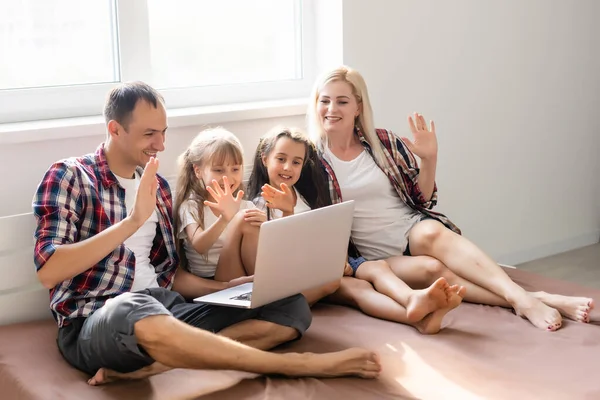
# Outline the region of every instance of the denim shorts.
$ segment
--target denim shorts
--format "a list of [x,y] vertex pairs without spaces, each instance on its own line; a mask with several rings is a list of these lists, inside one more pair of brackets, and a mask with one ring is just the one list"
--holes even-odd
[[364,257],[360,256],[356,258],[352,257],[350,257],[348,258],[348,262],[351,267],[353,271],[353,276],[355,276],[358,268],[361,264],[367,261]]

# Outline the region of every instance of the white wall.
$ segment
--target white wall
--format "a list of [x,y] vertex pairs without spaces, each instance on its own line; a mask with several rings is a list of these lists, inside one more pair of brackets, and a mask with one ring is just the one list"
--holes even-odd
[[[405,119],[409,112],[418,111],[437,122],[440,147],[438,181],[440,192],[440,210],[446,212],[463,230],[466,235],[501,261],[509,263],[524,261],[597,241],[600,224],[600,165],[596,153],[600,148],[600,119],[596,117],[600,101],[600,35],[592,18],[600,14],[600,3],[590,0],[568,3],[557,0],[499,1],[455,0],[451,2],[398,0],[343,0],[343,61],[360,70],[368,81],[377,124],[407,135]],[[93,151],[104,136],[98,136],[4,145],[0,147],[0,169],[4,188],[0,193],[0,216],[29,212],[33,192],[46,168],[57,159]],[[249,160],[259,136],[276,123],[304,126],[304,118],[299,116],[222,124],[241,137]],[[165,153],[161,157],[161,173],[171,177],[175,172],[175,159],[202,127],[170,129]],[[335,28],[340,25],[339,18],[335,17]]]
[[[7,144],[0,147],[0,170],[2,174],[3,189],[0,193],[0,216],[31,212],[31,201],[37,185],[48,167],[56,160],[67,157],[76,156],[95,151],[96,147],[105,139],[104,135],[14,144]],[[297,126],[304,126],[304,117],[297,117],[273,118],[234,123],[218,124],[234,132],[241,139],[246,155],[246,163],[252,163],[251,157],[256,147],[259,137],[276,124],[285,124]],[[168,178],[173,177],[176,173],[176,159],[179,154],[184,151],[194,137],[204,126],[184,128],[177,128],[168,131],[165,151],[159,155],[160,163],[159,173]]]
[[600,222],[600,167],[597,154],[600,150],[600,30],[597,26],[600,2],[593,0],[570,2],[558,0],[515,0],[491,1],[469,0],[436,1],[432,0],[343,0],[344,62],[362,72],[368,83],[378,126],[390,128],[404,135],[410,135],[405,122],[407,114],[417,111],[436,121],[440,148],[438,175],[441,209],[462,227],[465,234],[497,258],[508,263],[523,261],[598,241]]

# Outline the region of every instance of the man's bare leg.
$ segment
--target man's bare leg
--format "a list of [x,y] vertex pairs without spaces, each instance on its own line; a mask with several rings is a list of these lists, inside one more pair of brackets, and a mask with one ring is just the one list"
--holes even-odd
[[[394,273],[411,287],[416,288],[424,288],[431,284],[437,279],[441,277],[445,278],[449,284],[462,286],[466,288],[466,295],[463,301],[479,304],[512,308],[512,306],[508,301],[484,288],[458,276],[437,259],[427,256],[397,256],[386,260]],[[552,294],[544,292],[526,292],[531,296],[556,309],[565,317],[580,322],[590,322],[590,313],[594,306],[593,298],[576,297]]]
[[[231,326],[224,329],[218,334],[251,347],[262,350],[268,350],[286,342],[293,340],[298,336],[298,332],[293,328],[282,326],[266,321],[250,319]],[[120,380],[132,380],[145,379],[151,376],[165,372],[172,368],[155,361],[154,363],[141,369],[128,373],[122,373],[105,368],[99,369],[95,375],[87,382],[91,385],[98,385]]]
[[[332,377],[353,375],[365,378],[376,378],[381,369],[378,357],[373,351],[355,348],[334,353],[318,354],[307,353],[303,354],[296,353],[278,354],[266,352],[235,341],[188,325],[170,316],[160,315],[148,317],[137,322],[134,328],[137,341],[153,359],[157,360],[155,364],[133,373],[138,377],[146,377],[149,372],[163,372],[170,368],[211,369],[220,370],[237,370],[262,374],[279,374],[290,376]],[[89,384],[102,384],[95,377],[102,378],[106,374],[97,374]],[[292,334],[287,332],[288,338]]]

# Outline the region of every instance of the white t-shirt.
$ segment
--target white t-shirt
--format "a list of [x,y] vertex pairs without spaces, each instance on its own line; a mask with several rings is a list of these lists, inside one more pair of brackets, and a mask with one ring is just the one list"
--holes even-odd
[[[195,200],[188,199],[180,205],[179,214],[181,225],[177,234],[179,239],[183,239],[183,246],[188,263],[189,269],[195,275],[206,278],[210,278],[214,276],[229,227],[225,228],[215,243],[209,250],[207,255],[198,253],[189,240],[185,229],[188,225],[197,223],[198,213],[198,206]],[[206,230],[218,220],[209,206],[204,206],[204,226]],[[240,210],[254,208],[253,202],[242,200],[240,204]]]
[[326,159],[330,164],[337,178],[344,201],[354,200],[355,206],[352,228],[352,238],[362,256],[369,260],[377,260],[400,255],[405,251],[408,241],[408,231],[420,220],[420,214],[408,206],[401,200],[385,174],[377,165],[369,153],[365,149],[354,159],[350,161],[344,161],[339,159],[327,148],[325,152]]
[[[137,291],[149,288],[154,288],[159,287],[157,280],[157,275],[154,268],[150,262],[150,253],[156,233],[158,218],[156,208],[146,222],[131,236],[123,244],[135,254],[135,269],[133,285],[131,291]],[[125,200],[126,209],[128,213],[133,209],[137,191],[140,182],[140,178],[136,173],[135,178],[127,179],[117,176],[119,183],[125,190],[126,195]]]
[[[294,207],[294,214],[299,214],[311,210],[310,206],[309,206],[305,200],[294,186],[294,190],[296,194],[296,203]],[[283,212],[278,209],[270,209],[270,213],[271,219],[277,219],[283,217]],[[262,205],[258,207],[266,212],[266,202],[259,196],[261,201],[257,201],[253,202],[256,204],[260,203]]]

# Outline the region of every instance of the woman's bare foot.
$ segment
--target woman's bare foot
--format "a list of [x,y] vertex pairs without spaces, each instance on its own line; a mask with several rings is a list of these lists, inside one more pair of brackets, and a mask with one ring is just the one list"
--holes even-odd
[[407,317],[410,322],[416,322],[420,321],[429,314],[448,307],[449,297],[447,294],[447,290],[450,286],[444,278],[439,278],[428,288],[421,290],[414,290],[412,295],[409,298],[406,307],[407,313]]
[[559,311],[548,306],[539,300],[530,295],[526,295],[519,302],[515,302],[514,309],[516,314],[529,320],[536,327],[549,331],[557,331],[562,325],[562,318]]
[[284,374],[288,376],[308,376],[324,378],[330,378],[344,376],[355,376],[372,379],[377,377],[381,370],[380,360],[376,353],[368,350],[357,348],[352,348],[342,351],[333,353],[321,354],[308,353],[298,354],[285,354],[289,357],[300,358],[301,362]]
[[447,306],[444,308],[433,312],[414,325],[419,332],[423,334],[435,334],[440,331],[443,318],[447,313],[461,304],[466,293],[466,288],[458,285],[451,285],[445,290],[448,300]]
[[120,380],[133,380],[144,379],[149,377],[173,369],[155,361],[154,363],[139,370],[128,373],[122,373],[106,368],[100,368],[94,376],[88,380],[88,384],[92,386],[97,386]]
[[589,298],[568,296],[554,294],[550,294],[545,292],[535,292],[530,294],[547,305],[559,311],[561,315],[572,320],[586,323],[590,322],[590,312],[594,307],[593,299]]

